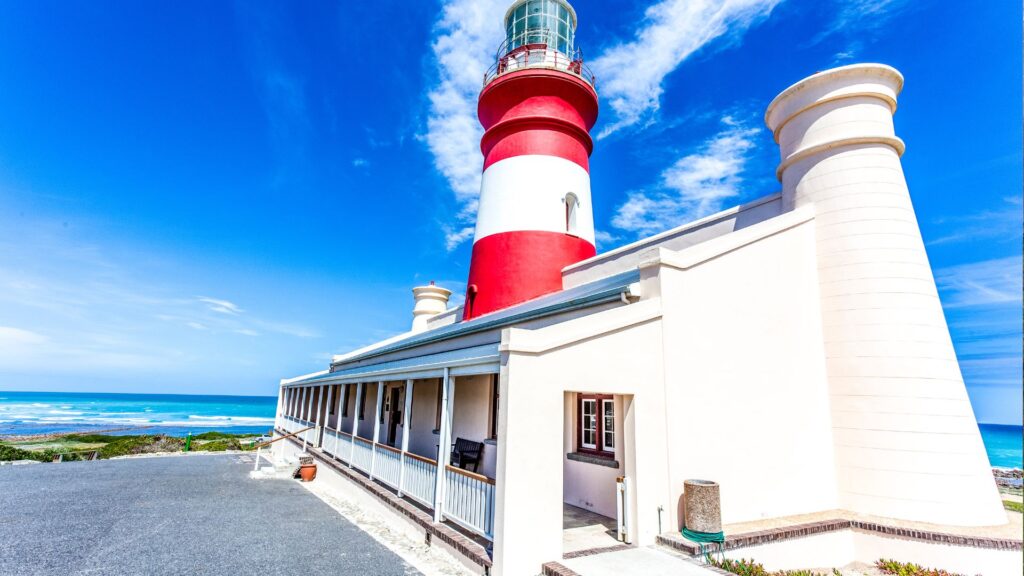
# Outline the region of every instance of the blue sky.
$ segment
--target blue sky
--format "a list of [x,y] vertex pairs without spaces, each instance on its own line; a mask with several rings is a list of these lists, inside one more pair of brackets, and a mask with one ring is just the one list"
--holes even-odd
[[[324,368],[329,356],[402,331],[410,322],[411,286],[432,280],[460,292],[466,277],[480,166],[475,100],[483,71],[500,40],[505,0],[452,0],[448,2],[71,2],[42,0],[0,4],[0,389],[272,394],[279,378]],[[638,2],[577,0],[578,43],[597,75],[602,109],[591,170],[600,251],[779,189],[773,175],[779,153],[761,119],[767,103],[786,86],[818,70],[862,60],[894,64],[907,78],[895,124],[907,147],[903,164],[976,413],[981,421],[1021,422],[1021,6],[1009,0],[969,3],[897,0],[673,0]]]

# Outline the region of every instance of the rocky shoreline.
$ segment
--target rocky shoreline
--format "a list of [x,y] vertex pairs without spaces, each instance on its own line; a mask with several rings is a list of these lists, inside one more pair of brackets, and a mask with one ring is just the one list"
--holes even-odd
[[1021,488],[1024,483],[1024,469],[1016,468],[992,468],[992,472],[996,482],[999,487],[1010,488]]

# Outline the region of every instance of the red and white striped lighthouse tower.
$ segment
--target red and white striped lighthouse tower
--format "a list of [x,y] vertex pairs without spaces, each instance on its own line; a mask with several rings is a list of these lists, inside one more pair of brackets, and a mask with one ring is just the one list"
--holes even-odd
[[465,320],[562,289],[561,268],[596,254],[588,159],[593,145],[589,132],[597,118],[598,104],[593,77],[584,66],[574,45],[576,14],[565,0],[517,0],[505,15],[506,39],[498,51],[495,65],[488,71],[478,105],[478,116],[486,132],[481,141],[484,166],[464,315]]

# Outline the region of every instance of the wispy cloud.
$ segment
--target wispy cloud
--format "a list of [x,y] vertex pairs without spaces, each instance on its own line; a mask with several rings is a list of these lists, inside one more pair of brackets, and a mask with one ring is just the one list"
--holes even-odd
[[735,42],[752,26],[766,18],[781,0],[664,0],[653,5],[645,11],[644,18],[631,41],[613,46],[590,63],[599,79],[602,96],[607,100],[616,116],[616,120],[604,128],[597,137],[602,138],[620,129],[635,125],[649,119],[660,107],[664,79],[691,55],[715,40]]
[[620,237],[605,230],[595,230],[595,240],[596,240],[598,249],[606,249],[613,244],[620,240]]
[[241,39],[242,54],[248,66],[252,82],[262,105],[267,127],[268,138],[274,152],[276,173],[272,183],[278,186],[302,177],[309,162],[308,156],[309,140],[313,131],[313,123],[307,103],[306,82],[286,61],[284,47],[296,41],[296,32],[278,6],[270,3],[235,2],[235,12]]
[[474,226],[470,225],[467,226],[459,225],[454,226],[446,224],[441,227],[445,234],[445,239],[446,249],[449,251],[453,250],[463,242],[467,240],[473,236],[475,231]]
[[625,203],[618,208],[612,222],[616,228],[641,235],[655,233],[721,210],[725,201],[732,199],[739,195],[745,166],[755,145],[754,137],[761,129],[751,127],[728,116],[721,118],[722,129],[700,145],[696,151],[680,158],[661,173],[661,182],[651,191],[641,191],[630,193]]
[[834,55],[832,64],[840,64],[856,58],[863,49],[866,42],[874,41],[884,27],[896,16],[912,6],[911,0],[834,0],[834,16],[828,23],[811,41],[808,45],[815,45],[830,37],[837,36],[846,39],[846,47]]
[[1021,305],[1024,286],[1022,279],[1022,260],[1021,255],[941,268],[935,271],[935,279],[946,309],[969,307],[999,305]]
[[933,220],[934,225],[940,229],[940,235],[927,241],[928,246],[936,246],[975,241],[985,241],[1000,240],[1018,243],[1024,219],[1022,212],[1022,200],[1020,196],[1003,198],[1001,206],[983,209],[974,213],[950,216]]
[[491,57],[503,38],[500,22],[507,4],[507,0],[452,0],[443,5],[441,17],[436,25],[437,37],[432,47],[436,63],[437,83],[428,95],[429,107],[426,135],[422,136],[434,158],[435,167],[447,180],[459,207],[456,223],[445,225],[446,248],[452,250],[471,236],[479,192],[482,161],[478,143],[483,132],[476,117],[476,103],[484,73],[489,65]]
[[46,342],[47,338],[40,334],[28,330],[7,326],[0,326],[0,347],[11,347],[41,344]]
[[205,297],[198,297],[197,300],[206,304],[207,304],[210,310],[224,314],[237,315],[241,313],[242,309],[235,304],[227,300]]
[[164,275],[147,273],[143,280],[134,270],[141,267],[133,258],[152,262],[150,257],[111,252],[52,222],[40,220],[24,223],[14,220],[0,232],[0,356],[0,377],[16,371],[35,375],[74,372],[83,376],[101,374],[108,377],[122,377],[137,370],[185,371],[196,364],[225,371],[242,359],[232,351],[232,335],[239,342],[261,334],[284,336],[266,339],[268,347],[285,345],[293,338],[309,338],[317,334],[309,328],[259,317],[225,297],[189,296],[193,291]]
[[934,273],[961,369],[979,419],[985,421],[1019,424],[1021,416],[1021,388],[1024,375],[1021,344],[1022,302],[1022,257],[1018,256],[991,259],[936,269]]

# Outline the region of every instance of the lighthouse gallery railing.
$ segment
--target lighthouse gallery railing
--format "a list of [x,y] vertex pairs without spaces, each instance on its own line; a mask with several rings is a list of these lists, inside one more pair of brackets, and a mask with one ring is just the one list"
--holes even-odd
[[553,40],[544,40],[548,35],[534,31],[530,33],[531,43],[522,44],[510,49],[508,40],[502,43],[497,53],[495,61],[484,74],[483,85],[487,85],[501,75],[524,69],[549,69],[558,70],[576,75],[592,86],[596,86],[596,77],[584,63],[581,54],[577,49],[571,56],[555,48],[556,44]]

